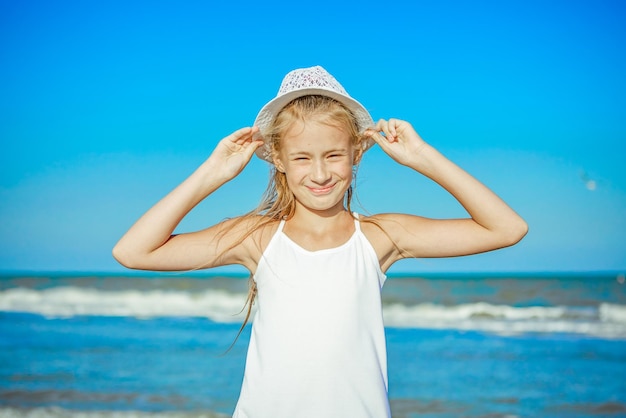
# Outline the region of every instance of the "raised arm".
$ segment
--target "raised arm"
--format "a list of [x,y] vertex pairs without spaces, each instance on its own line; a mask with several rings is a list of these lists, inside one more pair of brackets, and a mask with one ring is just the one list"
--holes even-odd
[[219,265],[236,263],[247,264],[242,246],[226,251],[245,234],[245,224],[240,224],[226,235],[219,234],[228,226],[228,221],[201,231],[173,236],[173,231],[183,218],[200,202],[224,184],[238,175],[250,160],[253,153],[263,141],[252,139],[258,128],[247,127],[238,130],[221,140],[209,158],[190,176],[149,210],[126,232],[113,249],[113,255],[117,261],[128,268],[148,270],[187,270],[212,267]]
[[378,252],[384,267],[388,267],[399,259],[410,257],[447,257],[465,255],[489,251],[515,244],[524,237],[528,228],[526,222],[501,199],[488,188],[421,139],[409,123],[395,119],[379,121],[375,130],[370,130],[367,134],[376,141],[387,154],[399,163],[411,168],[436,182],[453,195],[466,210],[471,218],[438,220],[409,215],[391,214],[379,215],[374,218],[384,230],[388,239],[378,236]]

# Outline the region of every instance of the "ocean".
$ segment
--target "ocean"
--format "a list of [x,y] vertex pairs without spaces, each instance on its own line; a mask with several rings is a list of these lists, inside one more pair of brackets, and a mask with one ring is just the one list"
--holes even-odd
[[[21,417],[129,418],[134,417],[229,417],[235,407],[241,382],[250,330],[249,324],[229,351],[241,325],[248,280],[240,276],[171,274],[144,275],[62,274],[0,276],[0,418]],[[577,274],[477,275],[391,275],[382,291],[388,351],[389,393],[394,418],[434,417],[626,417],[626,279],[623,274]]]

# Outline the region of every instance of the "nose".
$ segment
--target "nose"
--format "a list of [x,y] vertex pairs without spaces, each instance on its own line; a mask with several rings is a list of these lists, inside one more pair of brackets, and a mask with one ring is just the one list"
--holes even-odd
[[327,182],[330,178],[330,171],[327,166],[324,160],[315,160],[311,167],[311,175],[310,173],[311,180],[318,184],[323,184]]

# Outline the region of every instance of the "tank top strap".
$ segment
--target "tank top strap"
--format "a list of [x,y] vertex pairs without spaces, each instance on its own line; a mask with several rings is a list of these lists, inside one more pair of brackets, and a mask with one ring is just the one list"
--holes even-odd
[[360,221],[360,217],[358,213],[357,212],[353,212],[355,228],[356,231],[361,232]]
[[283,231],[285,223],[286,222],[284,218],[282,218],[279,223],[279,225],[276,231],[276,235],[278,233],[281,233]]

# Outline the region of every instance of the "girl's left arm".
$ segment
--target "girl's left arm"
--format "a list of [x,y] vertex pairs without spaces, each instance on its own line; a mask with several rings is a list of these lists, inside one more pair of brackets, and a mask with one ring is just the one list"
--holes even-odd
[[526,222],[498,196],[483,184],[452,162],[423,140],[408,122],[395,119],[378,121],[376,128],[368,130],[366,134],[376,141],[387,154],[399,163],[411,168],[436,182],[454,196],[469,214],[470,218],[437,220],[410,215],[388,214],[378,215],[374,218],[384,230],[388,238],[393,242],[390,248],[391,253],[384,257],[387,267],[399,259],[409,257],[447,257],[465,255],[489,251],[513,245],[521,240],[529,230]]

